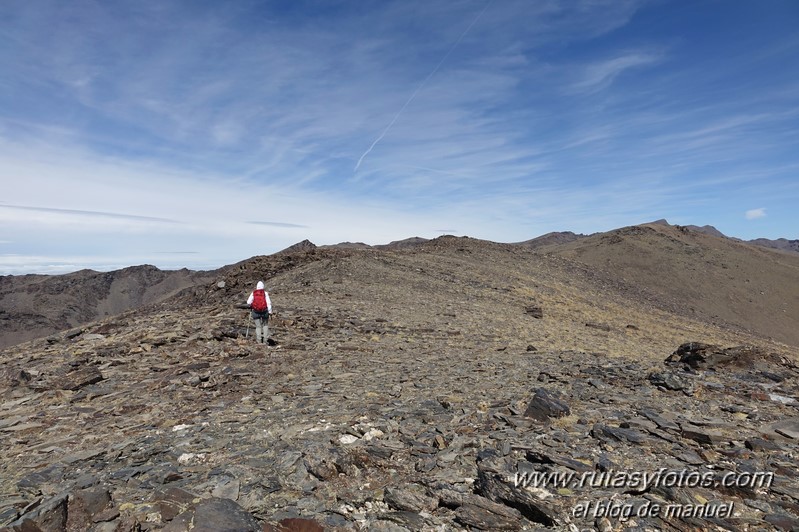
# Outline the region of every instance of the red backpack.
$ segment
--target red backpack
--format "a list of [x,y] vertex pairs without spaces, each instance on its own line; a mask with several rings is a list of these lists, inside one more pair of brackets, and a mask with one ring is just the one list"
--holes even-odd
[[261,289],[256,289],[253,293],[253,300],[251,306],[252,310],[256,312],[261,313],[266,312],[268,309],[265,290]]

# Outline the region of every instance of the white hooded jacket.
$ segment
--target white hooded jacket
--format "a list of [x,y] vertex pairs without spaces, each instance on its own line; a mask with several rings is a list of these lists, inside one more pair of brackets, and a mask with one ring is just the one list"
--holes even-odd
[[[272,312],[272,304],[268,292],[265,292],[265,296],[267,304],[267,310],[270,315]],[[256,290],[264,290],[264,283],[259,280],[256,286]],[[254,290],[249,296],[247,301],[247,305],[251,305],[253,301],[254,297]]]

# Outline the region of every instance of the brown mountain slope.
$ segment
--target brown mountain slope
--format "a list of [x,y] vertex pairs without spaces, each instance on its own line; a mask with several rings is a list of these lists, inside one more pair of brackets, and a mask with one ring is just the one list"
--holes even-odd
[[766,249],[684,228],[659,224],[645,224],[599,234],[571,243],[540,248],[540,252],[576,260],[624,283],[630,291],[641,290],[641,296],[650,298],[660,305],[701,319],[730,324],[745,330],[794,345],[799,345],[799,257]]
[[[634,519],[605,521],[575,514],[576,505],[705,504],[708,500],[734,506],[734,515],[635,516],[635,530],[789,530],[796,524],[799,436],[795,397],[799,391],[796,349],[660,309],[611,277],[563,257],[467,238],[442,237],[413,248],[395,251],[320,249],[253,258],[215,272],[213,278],[158,304],[133,310],[85,327],[85,333],[51,342],[39,340],[4,350],[0,361],[0,525],[16,530],[189,530],[191,526],[251,532],[274,529],[355,531],[364,530],[570,530],[630,528]],[[544,484],[528,491],[515,484],[515,473],[684,472],[715,478],[729,471],[776,473],[774,487],[600,485]],[[266,282],[275,308],[271,347],[254,344],[246,310],[237,308],[260,278]],[[663,360],[688,340],[732,346],[751,342],[757,349],[722,350],[700,346],[686,348],[698,367],[689,370]]]
[[85,270],[63,275],[51,276],[44,275],[2,276],[0,281],[0,349],[27,340],[41,337],[161,300],[184,288],[204,279],[204,274],[187,270],[165,271],[149,265],[126,268],[110,272],[100,272]]

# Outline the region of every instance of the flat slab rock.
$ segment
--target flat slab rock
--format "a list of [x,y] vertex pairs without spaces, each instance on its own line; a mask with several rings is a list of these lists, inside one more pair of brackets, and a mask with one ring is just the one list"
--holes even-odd
[[233,500],[219,498],[210,498],[199,502],[191,508],[176,516],[162,531],[166,532],[261,532],[263,527],[253,516]]
[[553,418],[558,418],[568,416],[571,412],[569,406],[556,393],[543,388],[539,388],[535,390],[535,395],[529,403],[523,415],[541,422],[546,422]]
[[782,435],[795,440],[799,440],[799,418],[794,418],[792,419],[785,420],[777,423],[772,426],[774,431]]
[[462,524],[473,527],[479,530],[520,530],[522,525],[520,512],[503,504],[493,502],[482,497],[474,496],[468,496],[463,499],[462,505],[456,510],[456,520]]
[[86,386],[97,383],[103,380],[103,376],[96,366],[86,366],[78,369],[54,380],[51,385],[53,389],[72,390],[78,390]]

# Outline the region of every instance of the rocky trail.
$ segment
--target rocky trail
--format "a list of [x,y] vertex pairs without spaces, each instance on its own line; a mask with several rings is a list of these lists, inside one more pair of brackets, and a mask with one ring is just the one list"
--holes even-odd
[[[512,247],[452,238],[431,241],[407,251],[319,250],[255,258],[218,271],[218,280],[185,290],[170,300],[0,352],[0,525],[10,530],[174,531],[269,530],[797,530],[799,526],[799,371],[795,348],[672,314],[645,300],[624,299],[610,281],[567,261]],[[270,345],[256,345],[241,304],[258,279],[265,280],[276,310]]]

